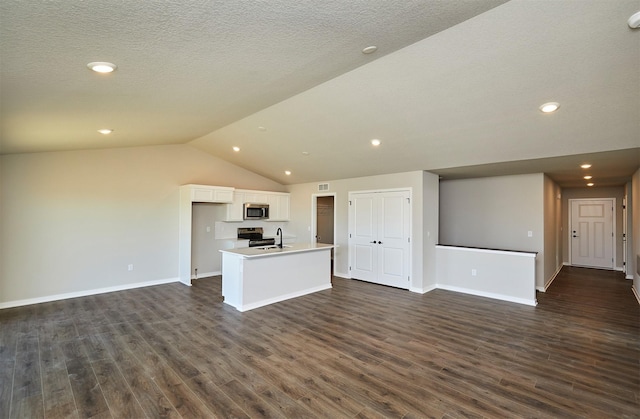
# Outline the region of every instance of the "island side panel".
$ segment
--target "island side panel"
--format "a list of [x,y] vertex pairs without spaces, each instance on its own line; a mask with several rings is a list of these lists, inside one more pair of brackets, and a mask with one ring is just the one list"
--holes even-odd
[[224,252],[222,255],[222,295],[224,298],[224,302],[240,310],[242,303],[242,292],[241,294],[243,275],[242,277],[243,263],[243,259],[241,256]]
[[280,301],[331,288],[331,274],[330,249],[293,253],[285,253],[268,257],[244,259],[243,267],[242,308],[236,307],[241,311],[245,311]]

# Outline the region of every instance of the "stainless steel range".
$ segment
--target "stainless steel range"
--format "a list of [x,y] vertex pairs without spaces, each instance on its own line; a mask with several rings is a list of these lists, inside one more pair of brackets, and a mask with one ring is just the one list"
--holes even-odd
[[263,238],[263,228],[259,227],[253,228],[238,228],[237,233],[237,239],[249,239],[249,247],[255,247],[275,245],[275,238]]

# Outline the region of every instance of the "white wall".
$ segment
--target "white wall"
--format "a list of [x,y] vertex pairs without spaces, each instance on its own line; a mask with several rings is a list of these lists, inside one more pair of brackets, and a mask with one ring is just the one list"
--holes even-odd
[[537,304],[536,298],[535,273],[536,255],[532,253],[527,253],[447,246],[439,245],[436,249],[438,260],[437,268],[438,288],[492,298],[534,306]]
[[216,223],[223,219],[226,208],[226,204],[196,203],[192,203],[192,230],[191,263],[192,277],[196,278],[196,268],[197,270],[197,278],[201,278],[205,276],[219,275],[221,271],[221,255],[219,250],[225,248],[230,248],[228,240],[220,240],[216,239]]
[[[185,145],[9,155],[0,156],[0,307],[16,301],[33,302],[55,296],[84,293],[99,289],[124,288],[154,281],[173,280],[178,277],[178,208],[179,186],[188,183],[205,184],[262,190],[285,191],[282,185]],[[126,270],[129,263],[134,265],[134,271]]]
[[423,172],[423,198],[421,202],[416,202],[416,211],[421,211],[422,215],[422,235],[415,238],[417,245],[422,247],[423,251],[423,277],[424,279],[422,288],[425,292],[435,288],[437,281],[437,263],[436,246],[439,242],[439,212],[440,184],[439,177],[427,172]]
[[544,271],[545,289],[561,268],[563,263],[562,244],[562,207],[561,188],[545,174],[544,179]]
[[[543,289],[546,283],[544,264],[545,259],[544,238],[544,174],[539,174],[520,175],[445,181],[440,181],[440,243],[445,245],[478,247],[495,249],[537,252],[536,265],[536,288]],[[528,231],[532,231],[532,237],[528,237]]]
[[411,237],[413,245],[411,289],[415,291],[423,291],[429,288],[429,284],[435,284],[435,277],[429,277],[431,271],[436,272],[429,265],[435,261],[434,251],[428,250],[425,258],[424,240],[423,235],[425,231],[437,232],[430,239],[437,240],[438,177],[432,174],[419,171],[385,175],[336,180],[324,182],[291,185],[287,188],[291,194],[291,221],[288,228],[296,236],[299,242],[312,242],[311,233],[312,196],[319,193],[318,183],[329,183],[329,190],[324,192],[335,193],[336,222],[336,232],[335,243],[339,246],[334,253],[335,273],[340,276],[348,277],[348,193],[355,191],[376,190],[400,188],[412,188],[412,228]]
[[563,247],[564,263],[569,264],[571,256],[569,250],[569,229],[568,222],[570,209],[568,199],[575,199],[616,198],[616,204],[615,213],[616,221],[616,239],[615,248],[616,252],[615,269],[622,270],[623,263],[623,244],[622,240],[623,224],[623,218],[622,204],[624,196],[624,186],[619,186],[615,187],[599,187],[569,188],[562,189],[562,207]]

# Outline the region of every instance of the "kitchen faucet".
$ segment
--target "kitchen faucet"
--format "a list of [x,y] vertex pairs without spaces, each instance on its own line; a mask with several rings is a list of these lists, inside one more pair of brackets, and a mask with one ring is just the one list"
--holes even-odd
[[283,247],[283,238],[282,229],[280,228],[278,228],[276,234],[277,237],[279,235],[280,238],[279,243],[277,246],[282,249]]

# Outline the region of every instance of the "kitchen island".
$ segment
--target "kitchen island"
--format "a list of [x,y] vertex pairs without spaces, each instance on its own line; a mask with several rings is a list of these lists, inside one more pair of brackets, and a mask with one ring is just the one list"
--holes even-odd
[[331,250],[335,245],[316,243],[306,244],[296,243],[280,248],[276,246],[221,250],[222,256],[222,292],[225,302],[242,312],[292,298],[331,288]]

